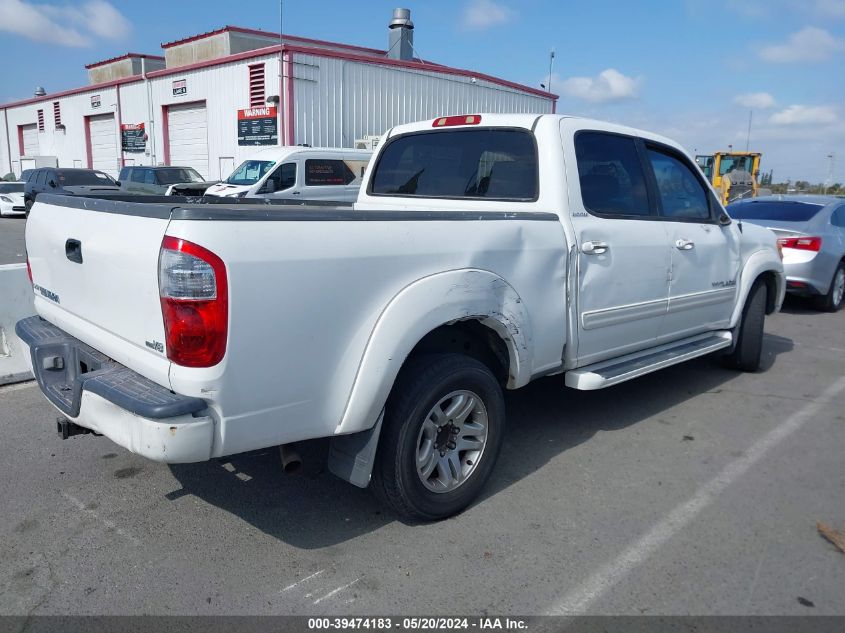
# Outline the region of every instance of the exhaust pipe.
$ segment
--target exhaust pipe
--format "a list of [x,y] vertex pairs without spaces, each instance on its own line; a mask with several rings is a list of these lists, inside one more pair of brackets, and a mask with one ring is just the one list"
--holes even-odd
[[290,474],[298,472],[302,466],[302,461],[300,456],[296,450],[296,445],[292,443],[290,444],[284,444],[279,446],[282,468],[285,473]]

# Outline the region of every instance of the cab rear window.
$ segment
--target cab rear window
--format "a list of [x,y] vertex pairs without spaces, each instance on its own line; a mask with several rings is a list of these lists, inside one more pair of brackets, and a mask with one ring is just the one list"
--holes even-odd
[[514,129],[479,129],[475,128],[413,133],[391,139],[383,151],[375,168],[369,191],[371,195],[414,197],[461,198],[524,201],[536,200],[538,193],[538,165],[536,145],[532,134],[526,130]]

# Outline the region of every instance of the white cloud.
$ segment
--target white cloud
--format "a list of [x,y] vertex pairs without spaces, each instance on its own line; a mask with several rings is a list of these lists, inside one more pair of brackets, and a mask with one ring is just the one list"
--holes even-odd
[[564,95],[593,103],[602,103],[627,100],[637,98],[642,81],[642,77],[629,77],[611,67],[602,71],[595,77],[572,77],[556,81],[555,77],[552,78],[552,92],[557,91],[556,86],[560,86],[559,90]]
[[786,42],[762,47],[757,55],[766,62],[779,63],[808,62],[823,61],[831,57],[835,52],[845,49],[845,41],[836,38],[827,31],[814,27],[806,27],[789,36]]
[[814,7],[817,12],[828,17],[839,18],[845,17],[845,0],[816,0]]
[[489,0],[470,0],[464,11],[463,18],[463,22],[466,27],[477,30],[482,30],[506,23],[512,18],[514,14],[512,10],[500,3]]
[[767,109],[773,107],[775,104],[775,99],[769,93],[763,92],[756,93],[749,93],[738,95],[734,98],[734,103],[749,109]]
[[[726,10],[751,20],[769,20],[782,18],[785,10],[805,17],[811,13],[817,16],[829,18],[845,18],[845,0],[723,0],[723,5]],[[687,12],[698,17],[708,17],[708,9],[712,7],[712,3],[703,3],[699,0],[686,0]]]
[[792,105],[774,114],[769,118],[769,122],[774,125],[785,126],[820,125],[824,125],[835,124],[838,120],[838,116],[836,110],[833,106],[816,106]]
[[113,40],[119,40],[127,37],[131,29],[129,22],[113,5],[103,0],[90,0],[81,4],[71,5],[32,4],[21,0],[0,0],[0,30],[11,32],[35,41],[73,47],[82,47],[91,46],[95,37]]

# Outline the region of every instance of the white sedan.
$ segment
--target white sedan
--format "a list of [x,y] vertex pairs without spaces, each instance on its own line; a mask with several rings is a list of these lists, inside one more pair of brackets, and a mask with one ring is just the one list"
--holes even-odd
[[24,195],[24,189],[25,183],[21,182],[0,182],[0,216],[4,217],[11,216],[25,216]]

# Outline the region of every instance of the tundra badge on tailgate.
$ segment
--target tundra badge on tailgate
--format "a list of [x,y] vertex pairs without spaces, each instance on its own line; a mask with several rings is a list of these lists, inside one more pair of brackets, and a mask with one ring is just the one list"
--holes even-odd
[[35,284],[33,286],[34,290],[38,292],[43,296],[48,299],[60,305],[60,300],[59,295],[39,285]]

